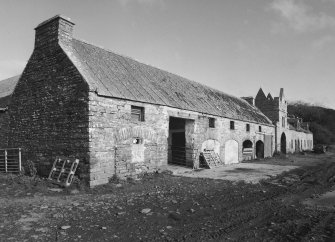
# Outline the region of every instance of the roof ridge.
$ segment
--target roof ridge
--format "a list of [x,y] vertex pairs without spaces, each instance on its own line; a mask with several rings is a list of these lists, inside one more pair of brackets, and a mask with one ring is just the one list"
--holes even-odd
[[80,39],[76,38],[73,38],[73,40],[79,41],[86,44],[96,47],[108,52],[119,56],[125,58],[132,60],[144,65],[157,69],[157,70],[165,72],[171,75],[177,76],[186,80],[190,82],[193,82],[199,85],[201,85],[212,90],[213,91],[219,92],[230,97],[240,100],[244,101],[244,100],[236,96],[227,93],[217,89],[213,87],[207,86],[207,85],[190,79],[163,69],[160,68],[143,62],[132,57],[122,54],[119,53],[101,46],[96,45],[85,40]]
[[[79,61],[86,65],[93,78],[99,78],[100,74],[104,78],[101,80],[105,85],[98,87],[100,95],[148,103],[152,103],[182,109],[240,120],[262,123],[266,125],[272,125],[271,121],[257,108],[251,105],[246,101],[240,98],[217,89],[179,75],[139,61],[133,58],[93,44],[84,40],[73,38],[73,48]],[[152,88],[161,94],[154,97],[150,95],[146,98],[130,96],[126,93],[111,93],[109,87],[114,83],[122,82],[123,78],[126,84],[125,88],[136,89],[141,94],[146,93],[145,88]],[[138,82],[137,78],[143,78],[149,82]],[[116,76],[115,80],[110,76]],[[121,64],[118,60],[123,60]],[[180,92],[184,95],[179,96]],[[190,89],[189,93],[186,89]]]

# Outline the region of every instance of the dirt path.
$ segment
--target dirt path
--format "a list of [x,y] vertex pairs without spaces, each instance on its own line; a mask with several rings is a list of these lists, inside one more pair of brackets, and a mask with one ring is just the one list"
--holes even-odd
[[[301,159],[298,168],[256,184],[197,178],[178,177],[167,174],[157,174],[145,176],[142,180],[122,183],[113,183],[90,190],[78,190],[50,191],[43,180],[31,181],[30,179],[0,176],[0,241],[142,241],[269,241],[335,241],[335,211],[331,208],[321,210],[308,207],[301,202],[331,190],[335,183],[335,154],[318,155],[313,155],[292,157],[292,159]],[[271,162],[283,165],[293,163],[286,160],[269,160]]]
[[193,170],[189,168],[180,167],[176,166],[169,166],[168,169],[172,171],[173,175],[186,177],[199,178],[207,178],[225,180],[236,182],[241,181],[248,183],[258,184],[261,180],[276,176],[282,173],[298,168],[298,166],[284,166],[271,164],[245,163],[239,163],[223,166],[215,167],[211,169],[207,169]]

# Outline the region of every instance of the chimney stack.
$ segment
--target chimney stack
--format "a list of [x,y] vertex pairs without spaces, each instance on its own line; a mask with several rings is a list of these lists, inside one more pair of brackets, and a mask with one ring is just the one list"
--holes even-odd
[[57,15],[39,24],[35,29],[35,49],[39,48],[48,47],[53,47],[58,44],[62,42],[63,43],[70,44],[73,36],[73,30],[74,24],[71,19],[61,15]]
[[250,105],[254,106],[254,99],[251,95],[250,97],[240,97],[249,103]]

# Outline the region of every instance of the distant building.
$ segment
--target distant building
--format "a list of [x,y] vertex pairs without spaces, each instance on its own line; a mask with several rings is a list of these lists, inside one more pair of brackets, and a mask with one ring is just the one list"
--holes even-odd
[[[212,151],[225,164],[237,163],[245,159],[269,157],[282,145],[284,154],[290,150],[290,139],[295,139],[296,133],[302,141],[301,132],[287,123],[286,102],[279,98],[272,114],[257,105],[261,99],[256,96],[256,106],[247,101],[151,66],[143,64],[130,58],[73,38],[74,23],[66,17],[58,15],[37,25],[34,51],[10,96],[10,102],[0,131],[4,138],[0,140],[0,147],[19,147],[23,149],[23,160],[30,159],[36,163],[40,172],[47,174],[55,157],[59,155],[74,156],[80,159],[82,165],[79,170],[80,176],[88,180],[91,186],[106,183],[114,175],[125,177],[164,168],[167,164],[172,164],[192,167],[202,151]],[[285,126],[281,127],[281,118],[285,115]],[[284,132],[285,138],[277,137]],[[313,146],[303,146],[309,149]]]
[[287,101],[286,101],[283,88],[281,87],[279,97],[273,98],[270,93],[266,97],[262,89],[259,90],[255,99],[255,106],[259,108],[272,122],[275,126],[275,143],[276,151],[279,151],[283,153],[294,152],[306,150],[311,150],[313,147],[313,135],[309,128],[308,124],[303,122],[302,118],[297,118],[288,114],[287,109]]

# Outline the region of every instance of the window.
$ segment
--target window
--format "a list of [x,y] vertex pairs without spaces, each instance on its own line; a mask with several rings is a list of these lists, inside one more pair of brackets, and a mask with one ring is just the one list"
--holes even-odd
[[246,131],[249,132],[250,132],[250,124],[246,124]]
[[131,107],[131,118],[132,120],[141,121],[143,122],[144,120],[144,107],[132,106]]
[[234,123],[235,125],[234,121],[230,121],[230,129],[233,130],[235,129],[235,126]]
[[262,132],[262,128],[263,127],[259,126],[259,132]]
[[209,118],[209,127],[211,128],[215,128],[215,118]]

